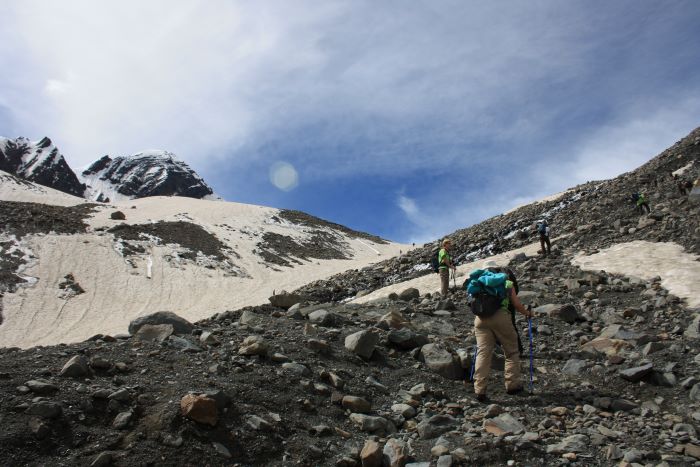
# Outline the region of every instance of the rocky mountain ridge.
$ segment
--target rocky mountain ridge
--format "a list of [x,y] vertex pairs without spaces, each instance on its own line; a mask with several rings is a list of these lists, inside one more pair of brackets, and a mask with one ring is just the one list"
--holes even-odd
[[30,181],[76,196],[97,202],[106,202],[155,196],[181,196],[202,199],[219,199],[201,177],[190,167],[171,152],[159,150],[144,151],[127,157],[121,156],[116,157],[104,156],[92,164],[78,175],[71,169],[58,149],[49,138],[45,137],[35,143],[24,137],[12,139],[0,137],[0,170]]
[[13,174],[23,179],[56,189],[72,195],[81,197],[85,190],[85,185],[80,182],[74,172],[68,165],[63,156],[49,138],[45,137],[35,143],[23,137],[12,139],[0,137],[0,170]]

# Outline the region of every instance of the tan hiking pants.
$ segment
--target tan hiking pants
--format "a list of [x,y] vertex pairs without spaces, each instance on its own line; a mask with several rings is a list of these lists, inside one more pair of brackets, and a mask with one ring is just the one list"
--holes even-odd
[[503,349],[506,358],[504,373],[506,390],[510,391],[521,387],[520,362],[517,335],[508,312],[501,308],[494,316],[483,319],[476,317],[474,322],[478,351],[475,365],[474,386],[476,394],[485,394],[489,376],[493,351],[497,340]]
[[450,272],[449,268],[444,268],[439,270],[441,283],[441,292],[442,298],[446,298],[448,293],[449,287],[449,282]]

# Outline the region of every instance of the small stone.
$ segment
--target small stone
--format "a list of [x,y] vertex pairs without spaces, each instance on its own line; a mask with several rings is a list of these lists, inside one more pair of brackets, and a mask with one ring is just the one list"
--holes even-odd
[[213,442],[212,445],[216,452],[221,456],[227,459],[233,458],[228,448],[222,444],[218,442]]
[[90,467],[105,467],[111,465],[113,461],[113,453],[106,451],[99,454],[93,461],[90,465]]
[[369,413],[371,409],[371,404],[366,400],[360,397],[352,396],[347,395],[343,397],[341,404],[343,408],[347,409],[354,413]]
[[187,394],[180,400],[180,406],[182,415],[198,423],[206,424],[214,426],[218,423],[218,416],[217,405],[215,400],[205,396],[192,394]]
[[497,436],[521,434],[525,432],[525,427],[516,419],[508,413],[504,413],[495,418],[484,420],[483,427],[487,432]]
[[133,412],[129,411],[125,411],[118,414],[113,421],[112,425],[115,429],[119,430],[123,429],[127,427],[131,421],[133,417]]

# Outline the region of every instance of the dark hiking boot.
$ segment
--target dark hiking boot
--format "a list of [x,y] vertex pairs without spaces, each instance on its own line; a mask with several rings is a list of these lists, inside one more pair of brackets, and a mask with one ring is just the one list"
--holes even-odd
[[524,388],[525,387],[521,386],[520,387],[512,389],[506,391],[508,395],[520,395],[524,393]]
[[485,393],[483,394],[477,394],[476,393],[475,398],[478,402],[485,403],[489,402],[490,400],[486,394]]

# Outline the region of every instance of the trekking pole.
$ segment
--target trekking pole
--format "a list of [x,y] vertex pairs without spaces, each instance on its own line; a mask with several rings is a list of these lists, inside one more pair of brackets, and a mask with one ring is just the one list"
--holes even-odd
[[[529,390],[531,394],[533,391],[533,346],[532,323],[532,319],[528,316],[528,332],[529,336],[530,358],[530,371]],[[531,306],[528,306],[528,311],[531,311]]]
[[471,367],[469,380],[472,381],[474,380],[475,366],[476,357],[478,352],[478,346],[475,344],[474,346],[472,362],[471,363]]

